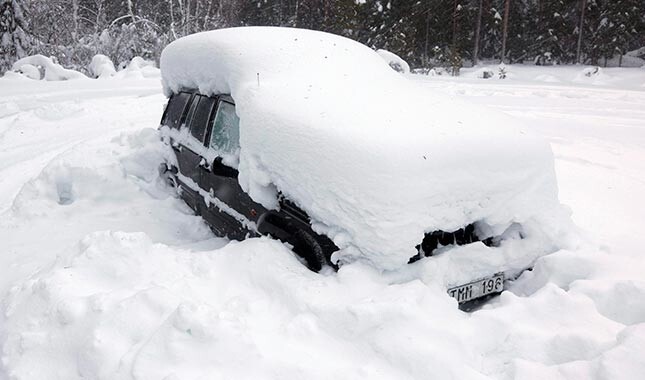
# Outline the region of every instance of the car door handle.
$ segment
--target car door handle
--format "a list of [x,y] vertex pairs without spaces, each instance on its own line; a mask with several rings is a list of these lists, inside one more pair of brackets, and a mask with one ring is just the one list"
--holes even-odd
[[211,171],[211,167],[204,158],[201,158],[200,163],[199,161],[199,166],[203,169],[210,172]]

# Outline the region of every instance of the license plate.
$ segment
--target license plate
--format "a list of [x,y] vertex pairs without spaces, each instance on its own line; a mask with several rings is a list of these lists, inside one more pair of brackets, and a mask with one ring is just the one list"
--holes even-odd
[[469,283],[448,289],[448,294],[452,297],[456,299],[458,303],[462,303],[482,297],[489,294],[501,292],[504,286],[504,273],[499,273],[492,276]]

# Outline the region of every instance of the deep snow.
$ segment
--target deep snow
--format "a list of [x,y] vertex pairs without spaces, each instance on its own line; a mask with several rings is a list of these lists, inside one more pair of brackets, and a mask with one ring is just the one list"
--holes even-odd
[[535,268],[510,285],[510,289],[478,311],[463,314],[420,264],[400,272],[382,273],[360,263],[343,266],[338,273],[315,274],[307,270],[282,244],[265,238],[230,243],[213,237],[207,227],[157,179],[156,166],[163,153],[155,130],[164,102],[158,78],[114,79],[49,82],[15,78],[0,79],[0,344],[1,348],[0,379],[285,379],[361,379],[640,379],[645,377],[645,273],[643,219],[645,184],[645,69],[605,69],[601,79],[585,76],[582,67],[507,67],[508,79],[477,79],[476,70],[464,70],[462,78],[411,76],[415,80],[445,94],[495,108],[512,115],[549,140],[554,151],[561,201],[571,207],[573,219],[585,231],[573,249],[558,251],[539,260]]

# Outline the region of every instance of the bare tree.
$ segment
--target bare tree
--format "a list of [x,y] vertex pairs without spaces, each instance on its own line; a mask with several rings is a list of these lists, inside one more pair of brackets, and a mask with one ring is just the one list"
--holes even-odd
[[584,21],[586,4],[586,0],[580,0],[580,18],[578,28],[578,37],[576,55],[576,63],[581,63],[582,57],[581,51],[582,45],[583,36],[584,28]]
[[452,76],[458,76],[462,64],[462,60],[459,51],[458,43],[459,21],[461,6],[459,3],[459,0],[454,0],[453,12],[452,19],[452,40],[450,56],[450,63],[452,70]]
[[503,64],[505,59],[506,53],[506,45],[508,34],[508,21],[509,17],[510,5],[511,0],[505,0],[505,4],[503,20],[503,21],[502,44],[500,60]]
[[476,19],[476,24],[474,34],[474,44],[472,60],[473,62],[473,66],[477,65],[478,61],[479,54],[480,40],[481,25],[483,10],[483,0],[478,0],[478,13]]

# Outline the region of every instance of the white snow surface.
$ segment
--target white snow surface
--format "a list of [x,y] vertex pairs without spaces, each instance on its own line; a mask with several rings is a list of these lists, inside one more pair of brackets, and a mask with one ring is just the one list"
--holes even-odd
[[404,379],[517,380],[568,379],[632,380],[645,378],[645,242],[643,212],[645,204],[645,73],[643,69],[605,69],[609,84],[575,83],[582,66],[506,66],[513,79],[468,77],[477,69],[464,69],[462,78],[409,76],[419,84],[451,98],[492,107],[519,120],[529,130],[546,138],[554,151],[561,200],[571,208],[574,221],[584,230],[579,243],[539,258],[532,272],[526,272],[480,310],[464,314],[428,272],[440,255],[385,274],[360,262],[346,264],[336,273],[316,274],[307,270],[283,244],[261,237],[239,243],[217,238],[157,176],[157,166],[166,153],[156,130],[165,100],[157,78],[39,82],[8,74],[0,80],[0,339],[0,380],[148,379]]
[[[290,28],[249,27],[216,30],[187,36],[168,45],[161,56],[162,79],[166,95],[185,89],[197,89],[204,94],[232,94],[240,120],[240,185],[257,201],[270,208],[276,207],[275,188],[308,212],[316,230],[330,236],[341,249],[333,257],[344,262],[363,260],[382,270],[393,270],[405,265],[426,233],[439,230],[451,232],[474,222],[483,222],[499,235],[513,223],[522,223],[528,234],[525,248],[492,250],[474,245],[446,260],[449,267],[458,268],[457,256],[473,270],[464,272],[476,276],[490,275],[502,269],[512,275],[529,266],[538,256],[566,243],[556,239],[566,228],[566,218],[559,209],[552,153],[548,144],[517,121],[501,113],[468,104],[442,92],[429,89],[398,74],[373,50],[349,39],[321,32]],[[446,283],[460,282],[465,278],[447,277]],[[453,273],[444,267],[437,272]]]

